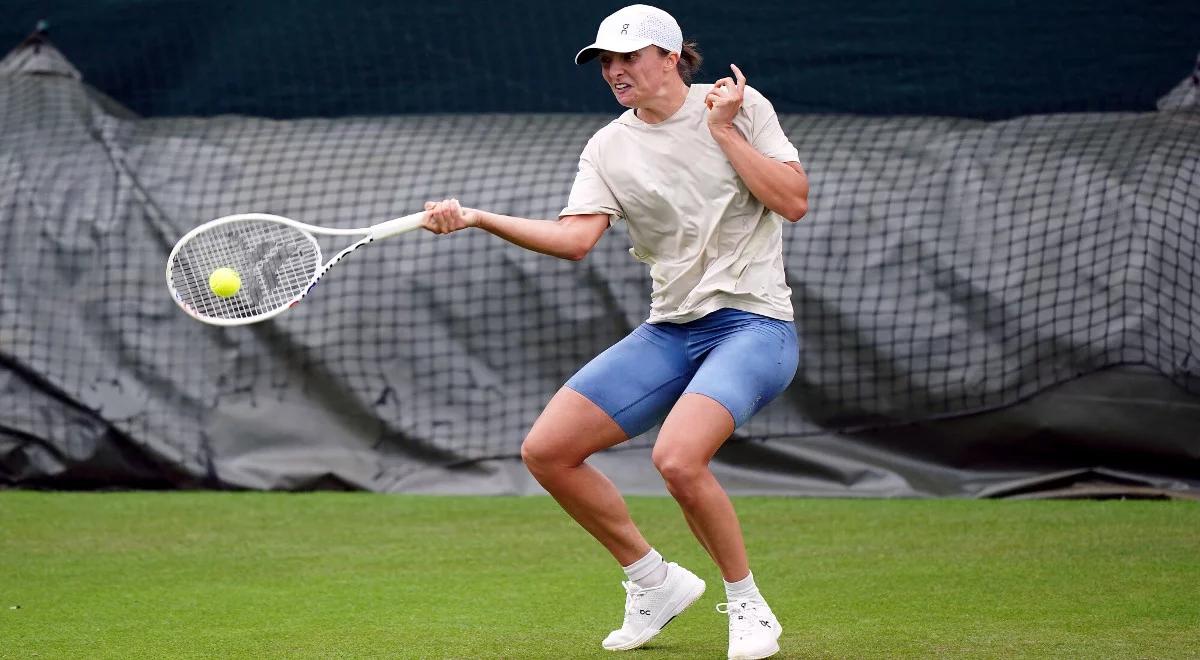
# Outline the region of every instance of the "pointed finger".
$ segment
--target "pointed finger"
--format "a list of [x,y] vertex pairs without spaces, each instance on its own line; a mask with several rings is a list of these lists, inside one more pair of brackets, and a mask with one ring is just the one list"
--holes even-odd
[[746,78],[740,69],[736,65],[731,63],[730,66],[734,73],[736,78],[736,84],[739,95],[743,93],[746,85]]

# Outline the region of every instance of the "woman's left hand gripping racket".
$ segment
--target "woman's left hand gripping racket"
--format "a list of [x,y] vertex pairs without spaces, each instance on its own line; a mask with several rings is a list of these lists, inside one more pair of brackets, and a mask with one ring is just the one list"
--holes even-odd
[[[370,242],[420,228],[425,213],[417,213],[360,229],[328,229],[269,214],[247,213],[222,217],[198,226],[180,239],[171,252],[166,267],[166,281],[173,298],[186,313],[201,322],[226,326],[249,324],[272,318],[299,302],[331,267],[349,253]],[[314,234],[337,236],[359,236],[358,240],[322,264],[322,252]]]

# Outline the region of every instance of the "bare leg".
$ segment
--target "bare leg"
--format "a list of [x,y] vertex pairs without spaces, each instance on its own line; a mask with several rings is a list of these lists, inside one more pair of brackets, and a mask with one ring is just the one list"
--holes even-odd
[[692,531],[720,569],[725,580],[731,582],[741,580],[749,574],[749,566],[740,524],[730,499],[709,469],[708,464],[717,450],[734,431],[734,421],[726,408],[712,398],[688,392],[682,396],[663,423],[653,453],[654,464],[662,475],[669,491],[679,504]]
[[651,548],[632,520],[624,501],[615,485],[599,471],[585,464],[584,460],[593,453],[625,441],[627,437],[618,424],[590,400],[565,386],[557,392],[533,425],[522,446],[522,459],[536,480],[550,493],[563,509],[606,548],[623,567],[631,564],[647,554]]

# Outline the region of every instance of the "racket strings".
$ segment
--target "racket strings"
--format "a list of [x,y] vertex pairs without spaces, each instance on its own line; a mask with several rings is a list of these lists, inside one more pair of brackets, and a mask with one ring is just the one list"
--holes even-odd
[[[308,289],[320,266],[321,251],[315,240],[306,232],[282,223],[258,220],[245,220],[216,226],[193,237],[177,251],[172,263],[171,279],[179,301],[202,316],[219,319],[243,319],[267,313],[289,304]],[[221,267],[232,268],[241,277],[241,286],[237,293],[228,297],[217,296],[209,287],[209,278],[213,271]]]

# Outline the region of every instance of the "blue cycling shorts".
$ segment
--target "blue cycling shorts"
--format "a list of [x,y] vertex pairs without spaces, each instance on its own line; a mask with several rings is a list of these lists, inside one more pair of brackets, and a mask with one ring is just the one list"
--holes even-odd
[[645,323],[588,363],[565,384],[600,407],[632,438],[660,423],[683,393],[699,393],[717,401],[729,411],[737,428],[789,386],[797,370],[799,355],[797,334],[793,323],[735,309],[722,309],[687,323]]

